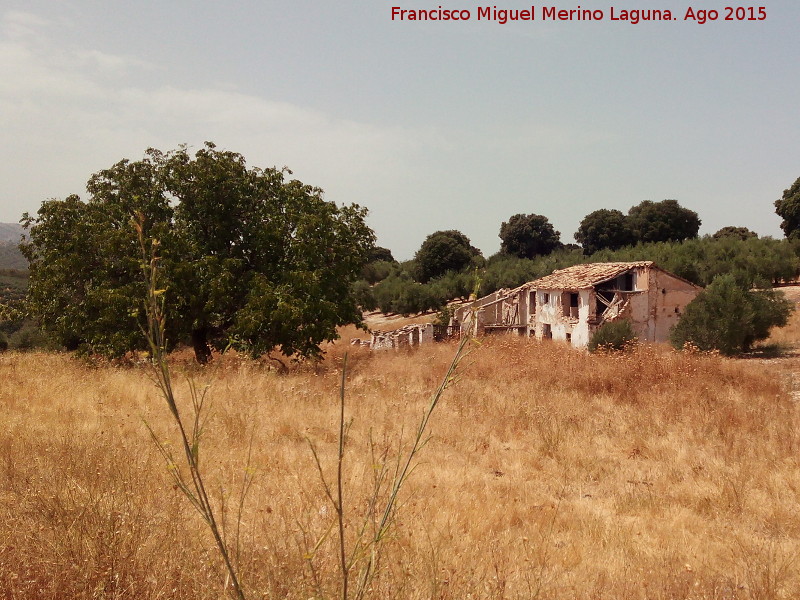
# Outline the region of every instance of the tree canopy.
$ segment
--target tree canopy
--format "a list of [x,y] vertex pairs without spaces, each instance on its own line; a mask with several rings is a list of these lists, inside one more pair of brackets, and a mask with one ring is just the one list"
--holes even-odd
[[584,255],[590,255],[603,249],[616,250],[622,247],[635,243],[635,239],[627,218],[621,211],[610,209],[600,209],[588,214],[581,222],[577,231],[574,236],[576,240],[582,246]]
[[159,253],[168,318],[167,334],[172,343],[191,341],[198,361],[208,361],[212,348],[233,347],[256,357],[277,349],[285,355],[317,356],[322,342],[336,338],[336,326],[362,321],[350,288],[374,249],[374,234],[364,221],[366,210],[356,205],[339,207],[323,199],[322,190],[285,178],[291,171],[248,167],[241,154],[218,150],[209,142],[192,157],[185,147],[165,153],[150,148],[141,161],[124,160],[92,176],[87,184],[88,202],[76,196],[44,202],[36,216],[24,215],[30,240],[21,247],[30,262],[29,309],[53,337],[66,347],[115,356],[143,347],[141,303],[145,296],[141,250],[131,219],[138,214],[146,240],[159,240]]
[[752,238],[757,238],[758,234],[750,230],[746,227],[736,226],[727,226],[720,229],[712,235],[712,239],[735,238],[733,239],[746,240]]
[[482,256],[480,250],[472,246],[468,237],[459,231],[454,230],[432,232],[424,241],[414,257],[416,279],[423,283],[440,276],[450,271],[460,271],[473,263],[473,260]]
[[636,240],[643,243],[654,242],[680,241],[697,237],[701,221],[696,212],[683,207],[675,200],[668,199],[658,202],[646,200],[631,208],[628,213],[628,222]]
[[545,216],[534,214],[515,214],[507,222],[503,222],[500,229],[499,236],[502,240],[501,247],[502,252],[521,258],[533,258],[537,256],[549,254],[562,246],[560,239],[560,232],[556,231],[553,226]]
[[781,198],[775,201],[775,205],[776,213],[782,218],[781,227],[786,237],[792,238],[796,238],[800,237],[800,178],[798,178],[791,187],[785,190]]
[[375,262],[379,261],[390,262],[396,262],[390,250],[386,248],[378,246],[375,246],[370,254],[368,262]]

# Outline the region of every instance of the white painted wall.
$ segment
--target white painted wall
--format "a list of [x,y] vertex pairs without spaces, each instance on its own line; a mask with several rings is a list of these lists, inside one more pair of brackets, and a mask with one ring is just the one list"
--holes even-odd
[[[568,333],[571,338],[570,343],[575,347],[584,347],[588,344],[590,335],[588,320],[592,310],[591,306],[592,290],[578,290],[578,320],[565,316],[565,302],[570,297],[561,290],[537,290],[537,310],[535,318],[535,324],[532,328],[537,338],[542,339],[544,331],[543,324],[550,324],[552,333],[552,339],[566,341]],[[546,295],[549,297],[548,302],[543,301]]]

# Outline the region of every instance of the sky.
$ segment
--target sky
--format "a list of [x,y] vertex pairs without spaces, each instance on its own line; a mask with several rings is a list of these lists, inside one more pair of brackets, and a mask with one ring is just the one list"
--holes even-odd
[[[125,158],[139,160],[149,146],[167,151],[183,144],[198,150],[207,139],[222,149],[240,152],[253,167],[288,167],[302,182],[322,188],[328,201],[366,206],[379,243],[400,259],[410,259],[428,234],[445,229],[461,230],[488,256],[498,251],[500,223],[518,213],[546,215],[568,244],[584,215],[601,208],[626,210],[644,200],[675,199],[701,216],[701,235],[728,225],[747,226],[761,235],[782,236],[773,203],[800,175],[800,4],[794,0],[764,0],[764,20],[726,21],[725,2],[694,1],[600,0],[534,4],[534,20],[505,23],[477,19],[478,6],[531,10],[523,1],[489,4],[459,0],[338,0],[183,1],[2,0],[0,16],[0,222],[17,222],[24,211],[35,213],[43,201],[76,193],[86,198],[85,183],[92,174]],[[393,21],[392,8],[470,10],[466,21]],[[543,8],[578,9],[602,11],[602,20],[542,21]],[[610,19],[631,10],[671,10],[674,20],[630,22]],[[701,24],[684,18],[688,9],[718,11],[718,19]]]

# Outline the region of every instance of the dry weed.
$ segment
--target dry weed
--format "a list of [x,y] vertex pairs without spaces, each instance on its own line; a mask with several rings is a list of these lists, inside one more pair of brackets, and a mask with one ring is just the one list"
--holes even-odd
[[[676,353],[660,346],[643,346],[630,354],[599,356],[573,351],[560,344],[501,337],[486,340],[470,357],[458,385],[448,391],[431,426],[433,436],[401,497],[401,508],[369,597],[390,599],[537,598],[643,599],[648,598],[787,598],[800,596],[796,559],[800,545],[799,411],[786,389],[786,363]],[[174,489],[140,419],[144,416],[158,432],[168,430],[157,392],[144,372],[138,368],[92,367],[56,354],[7,354],[0,356],[0,490],[0,596],[10,598],[219,598],[221,568],[208,535]],[[315,442],[324,468],[336,470],[339,366],[345,344],[338,344],[321,366],[298,365],[282,376],[260,363],[224,357],[193,377],[209,385],[213,406],[204,441],[210,489],[217,500],[233,497],[254,429],[254,483],[242,520],[242,576],[251,597],[310,599],[316,588],[304,555],[330,524],[330,510],[305,438]],[[367,501],[371,488],[370,436],[378,452],[406,445],[423,409],[453,353],[453,346],[439,343],[411,352],[354,352],[347,387],[351,457],[343,474],[353,508]],[[331,582],[338,570],[334,547],[323,544],[316,562],[317,578]],[[177,397],[188,398],[186,383],[178,383]]]

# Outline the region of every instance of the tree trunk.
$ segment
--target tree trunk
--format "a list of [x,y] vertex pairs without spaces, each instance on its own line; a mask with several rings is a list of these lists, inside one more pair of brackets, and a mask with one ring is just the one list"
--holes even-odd
[[196,360],[199,364],[204,365],[208,363],[212,358],[212,353],[207,340],[207,328],[201,328],[199,329],[193,329],[191,333],[191,338]]

